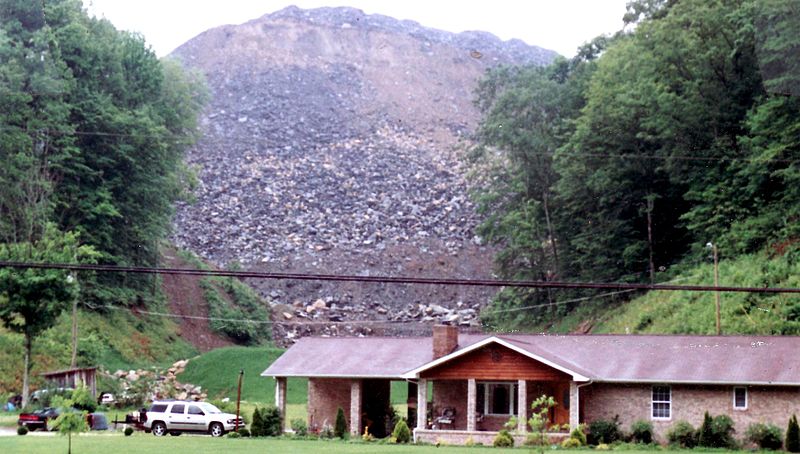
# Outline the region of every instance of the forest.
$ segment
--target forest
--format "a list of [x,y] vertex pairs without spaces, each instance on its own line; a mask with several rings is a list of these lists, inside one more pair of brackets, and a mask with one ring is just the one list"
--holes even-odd
[[[709,248],[715,246],[725,260],[759,252],[794,263],[800,258],[800,162],[800,13],[796,2],[776,0],[640,0],[629,3],[623,30],[612,36],[601,36],[583,45],[574,59],[559,59],[547,67],[505,67],[490,71],[480,83],[475,100],[483,115],[476,144],[469,149],[474,195],[485,218],[479,233],[499,248],[495,265],[497,273],[505,279],[595,282],[665,282],[709,255]],[[567,315],[578,305],[558,302],[587,296],[584,292],[506,289],[483,320],[497,328],[524,328]]]

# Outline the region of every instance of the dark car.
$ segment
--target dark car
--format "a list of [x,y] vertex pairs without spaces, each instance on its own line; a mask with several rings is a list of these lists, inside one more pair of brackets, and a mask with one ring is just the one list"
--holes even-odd
[[58,417],[59,413],[58,409],[49,407],[42,409],[36,410],[30,413],[22,413],[19,415],[18,424],[20,426],[25,426],[30,430],[42,429],[47,430],[49,421]]

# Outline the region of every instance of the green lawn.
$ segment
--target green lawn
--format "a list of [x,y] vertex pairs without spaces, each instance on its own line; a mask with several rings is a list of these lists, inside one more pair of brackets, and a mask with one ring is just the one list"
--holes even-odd
[[[385,445],[373,443],[350,443],[336,440],[324,441],[258,438],[260,439],[216,439],[206,436],[186,436],[157,438],[149,434],[137,433],[130,437],[126,437],[116,434],[92,434],[73,437],[73,451],[79,454],[136,453],[179,452],[189,452],[196,454],[225,452],[226,454],[268,452],[287,454],[318,454],[322,452],[329,454],[341,453],[356,454],[401,454],[496,453],[512,453],[529,452],[530,448],[520,449],[500,449],[488,447],[421,446],[407,445]],[[0,452],[6,453],[47,454],[67,451],[67,438],[60,436],[42,437],[24,436],[0,437]],[[657,451],[645,451],[626,450],[625,453],[636,454]],[[559,450],[564,453],[571,451]]]

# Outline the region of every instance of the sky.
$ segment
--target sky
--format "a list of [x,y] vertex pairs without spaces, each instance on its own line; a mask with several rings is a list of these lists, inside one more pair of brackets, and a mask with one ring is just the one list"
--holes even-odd
[[307,9],[325,6],[348,6],[358,8],[369,14],[382,14],[400,19],[414,20],[424,26],[454,32],[473,30],[488,31],[505,40],[516,38],[532,45],[554,50],[567,57],[573,56],[578,46],[598,35],[612,33],[622,28],[622,18],[627,0],[373,0],[228,0],[218,1],[196,0],[83,0],[89,13],[109,20],[119,29],[141,33],[159,56],[164,56],[188,40],[208,29],[222,25],[243,23],[291,5]]

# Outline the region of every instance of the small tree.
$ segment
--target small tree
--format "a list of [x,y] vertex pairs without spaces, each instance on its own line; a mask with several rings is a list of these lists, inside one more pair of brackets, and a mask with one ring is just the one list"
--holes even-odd
[[697,438],[697,442],[699,446],[710,447],[714,447],[714,439],[712,429],[713,420],[708,411],[706,411],[704,415],[703,423],[698,431]]
[[345,438],[347,435],[347,424],[344,413],[343,409],[339,406],[337,413],[334,428],[334,435],[339,438]]
[[265,436],[278,436],[282,435],[282,422],[280,410],[276,407],[271,405],[261,409],[261,415],[263,431]]
[[789,421],[786,433],[784,446],[787,451],[795,453],[800,452],[800,427],[798,424],[797,418],[795,414],[793,414]]
[[411,440],[411,432],[406,422],[401,418],[396,424],[392,433],[392,437],[395,439],[396,443],[409,443]]
[[257,407],[256,407],[253,412],[252,420],[250,429],[252,437],[259,437],[265,435],[263,426],[263,422],[261,414],[261,410]]
[[71,454],[71,437],[73,433],[82,432],[89,430],[87,422],[87,411],[73,411],[75,403],[72,399],[64,399],[56,396],[54,405],[61,409],[61,413],[55,420],[53,425],[61,435],[68,435],[68,453]]
[[544,446],[548,440],[546,434],[549,423],[549,417],[550,409],[557,405],[553,397],[542,395],[531,404],[532,413],[527,422],[533,432],[528,441],[540,445],[540,452],[544,453]]

